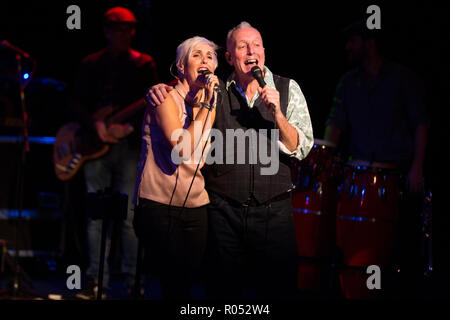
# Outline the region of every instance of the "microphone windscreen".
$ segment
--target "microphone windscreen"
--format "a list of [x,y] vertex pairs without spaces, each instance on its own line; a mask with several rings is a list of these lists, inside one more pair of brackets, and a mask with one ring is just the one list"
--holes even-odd
[[261,73],[261,68],[260,70],[259,66],[255,66],[251,68],[251,71],[254,76],[259,73]]
[[[202,71],[203,78],[204,77],[205,77],[210,74],[212,74],[212,72],[210,70],[206,69]],[[221,91],[220,90],[219,86],[217,84],[214,86],[214,90],[217,92]]]
[[262,71],[259,66],[253,66],[251,70],[253,76],[258,82],[261,88],[265,86],[265,82],[263,78]]
[[206,69],[202,71],[202,75],[205,76],[209,74],[213,74],[212,73],[210,70]]

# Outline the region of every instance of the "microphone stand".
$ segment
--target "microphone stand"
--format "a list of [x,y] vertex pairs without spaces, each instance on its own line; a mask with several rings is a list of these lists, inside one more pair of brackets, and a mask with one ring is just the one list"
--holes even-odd
[[15,224],[15,259],[14,276],[12,286],[12,291],[11,293],[13,297],[19,297],[20,292],[22,289],[22,285],[20,275],[19,253],[18,244],[18,227],[22,220],[23,196],[25,168],[27,155],[29,151],[28,128],[28,116],[25,105],[24,85],[22,85],[22,70],[21,55],[16,53],[18,75],[20,91],[20,96],[21,108],[23,119],[23,140],[20,152],[20,160],[18,172],[18,193],[16,194],[18,207],[18,215]]
[[[20,161],[18,167],[18,174],[16,199],[16,203],[18,211],[18,215],[15,221],[14,228],[15,251],[14,262],[9,264],[13,267],[13,278],[10,284],[9,291],[9,295],[14,299],[21,298],[19,297],[29,298],[37,296],[25,290],[23,283],[23,278],[32,286],[31,281],[19,264],[18,231],[19,226],[22,221],[22,215],[24,192],[24,183],[27,155],[30,150],[28,130],[28,115],[25,103],[25,94],[24,90],[31,78],[31,74],[28,81],[25,81],[22,85],[22,56],[20,53],[16,53],[18,79],[19,80],[21,109],[23,120],[23,128],[22,132],[23,136],[23,141],[18,143],[21,143],[20,150]],[[35,67],[35,62],[33,58],[33,74]]]

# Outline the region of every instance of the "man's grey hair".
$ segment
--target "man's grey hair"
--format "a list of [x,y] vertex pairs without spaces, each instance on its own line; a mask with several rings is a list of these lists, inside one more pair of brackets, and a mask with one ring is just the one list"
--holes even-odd
[[229,41],[230,42],[233,35],[235,31],[236,31],[242,28],[252,28],[256,29],[249,23],[245,21],[243,21],[236,26],[230,30],[229,31],[227,35],[226,44],[228,50],[229,45]]

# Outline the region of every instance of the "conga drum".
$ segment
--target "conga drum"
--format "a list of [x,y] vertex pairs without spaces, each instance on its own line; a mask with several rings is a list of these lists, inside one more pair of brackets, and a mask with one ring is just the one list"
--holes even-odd
[[375,265],[382,269],[390,264],[393,253],[397,223],[399,216],[400,186],[400,176],[393,165],[378,163],[368,164],[363,162],[353,161],[344,168],[344,181],[341,187],[336,214],[336,236],[337,246],[341,249],[343,266],[339,275],[343,296],[350,299],[365,299],[377,297],[380,292],[375,289],[370,290],[367,286],[367,280],[370,275],[366,271],[368,266]]
[[335,244],[335,225],[337,201],[337,187],[340,170],[340,165],[335,159],[335,145],[326,141],[315,139],[313,147],[307,157],[301,161],[294,161],[292,172],[293,183],[296,187],[293,193],[292,200],[293,212],[299,258],[298,277],[298,288],[303,291],[318,292],[328,285],[331,269],[331,260]]

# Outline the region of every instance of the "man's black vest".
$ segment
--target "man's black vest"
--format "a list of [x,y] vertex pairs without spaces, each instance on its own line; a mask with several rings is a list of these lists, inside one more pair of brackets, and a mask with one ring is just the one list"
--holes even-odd
[[[238,145],[235,138],[234,149],[235,161],[231,164],[226,164],[226,129],[241,129],[245,132],[250,129],[255,129],[256,140],[252,141],[254,147],[259,151],[260,135],[260,129],[266,129],[267,135],[266,141],[267,145],[265,153],[270,154],[271,150],[271,129],[275,128],[275,121],[260,97],[256,100],[253,108],[249,108],[245,98],[238,92],[234,83],[226,91],[222,84],[222,96],[217,107],[217,113],[214,127],[222,132],[223,142],[223,164],[215,163],[205,166],[204,173],[206,180],[206,189],[241,203],[245,202],[252,194],[259,203],[263,203],[289,190],[291,186],[290,162],[289,157],[279,151],[278,144],[274,141],[276,148],[276,161],[280,161],[278,171],[273,175],[261,175],[261,168],[268,168],[271,164],[261,165],[259,153],[256,160],[250,161],[249,157],[250,143],[249,138],[245,137],[245,148],[240,148],[240,152],[245,151],[245,164],[237,164],[236,158]],[[280,104],[282,113],[286,116],[289,91],[289,79],[274,75],[275,86],[280,93]],[[213,155],[217,152],[212,148]]]

